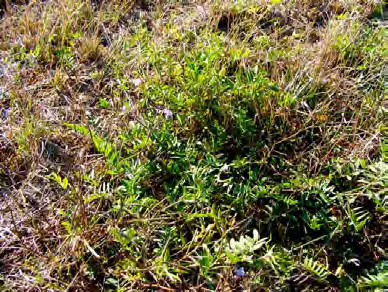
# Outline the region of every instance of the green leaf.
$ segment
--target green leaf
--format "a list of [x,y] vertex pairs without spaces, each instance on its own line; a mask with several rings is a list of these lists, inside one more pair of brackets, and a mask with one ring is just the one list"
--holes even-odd
[[68,179],[66,177],[62,180],[62,184],[61,185],[63,189],[67,189],[68,185]]
[[107,284],[112,285],[116,287],[118,287],[119,283],[119,281],[117,279],[113,278],[107,278],[105,282]]
[[317,261],[315,261],[311,258],[307,258],[307,256],[304,260],[303,264],[302,264],[304,268],[312,274],[314,275],[320,280],[324,282],[326,281],[326,279],[331,273],[326,267]]

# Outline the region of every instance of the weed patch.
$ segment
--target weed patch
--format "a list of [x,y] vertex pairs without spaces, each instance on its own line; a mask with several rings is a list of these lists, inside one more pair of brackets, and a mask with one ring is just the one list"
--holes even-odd
[[387,284],[384,226],[387,218],[387,155],[384,92],[384,40],[383,3],[378,1],[158,1],[56,1],[7,2],[9,7],[0,20],[0,205],[1,287],[4,291],[45,290],[113,291],[194,290],[229,291],[234,290],[347,291],[385,288]]

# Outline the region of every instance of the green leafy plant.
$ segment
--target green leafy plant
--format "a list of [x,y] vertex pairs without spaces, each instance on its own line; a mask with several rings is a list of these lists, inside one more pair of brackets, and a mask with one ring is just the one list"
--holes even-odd
[[319,280],[322,281],[326,281],[327,278],[331,273],[326,266],[323,265],[317,261],[315,261],[311,258],[306,257],[303,262],[302,265],[304,269],[305,269],[311,274]]
[[62,178],[61,176],[54,172],[53,172],[47,177],[58,183],[62,188],[63,189],[67,189],[69,185],[68,178],[66,177]]
[[267,241],[267,238],[260,239],[258,231],[254,229],[253,233],[253,237],[246,236],[240,236],[239,240],[237,241],[232,238],[229,243],[229,246],[226,254],[228,258],[231,263],[246,262],[251,262],[256,251],[260,249],[264,246]]
[[377,289],[378,288],[385,289],[388,285],[388,274],[386,271],[382,271],[375,275],[368,275],[363,277],[362,276],[360,281],[358,282],[358,286],[363,289],[367,288],[374,289],[376,289],[373,291],[382,291]]

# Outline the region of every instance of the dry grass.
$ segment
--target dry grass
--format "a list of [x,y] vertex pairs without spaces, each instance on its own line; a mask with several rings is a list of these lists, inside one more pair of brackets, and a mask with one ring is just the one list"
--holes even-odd
[[[350,289],[376,289],[386,283],[384,223],[387,219],[385,192],[387,188],[386,141],[383,70],[384,34],[386,29],[381,18],[383,2],[374,0],[288,1],[102,1],[52,0],[24,4],[13,2],[0,20],[0,222],[1,288],[5,291],[149,291],[263,289],[306,291],[346,291]],[[241,237],[247,246],[254,229],[261,239],[267,238],[265,245],[237,252],[232,239]],[[236,271],[244,267],[244,275]]]

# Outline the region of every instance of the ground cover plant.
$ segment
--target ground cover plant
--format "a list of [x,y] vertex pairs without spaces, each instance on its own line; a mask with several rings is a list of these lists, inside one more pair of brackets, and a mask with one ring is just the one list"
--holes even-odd
[[0,1],[0,283],[2,291],[380,291],[388,286],[387,235],[388,154],[386,113],[388,104],[384,98],[385,6],[380,0],[222,1],[106,1],[50,0],[46,1]]

